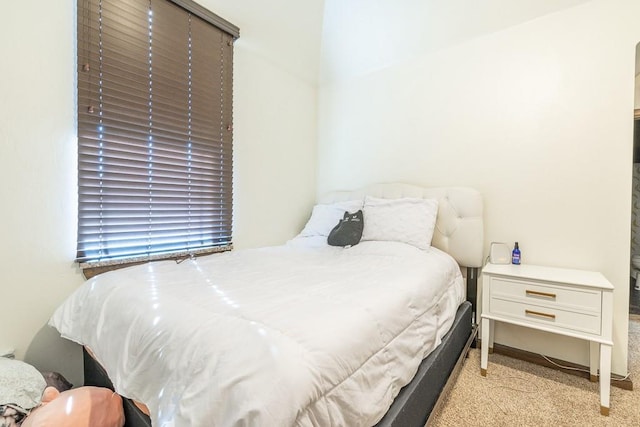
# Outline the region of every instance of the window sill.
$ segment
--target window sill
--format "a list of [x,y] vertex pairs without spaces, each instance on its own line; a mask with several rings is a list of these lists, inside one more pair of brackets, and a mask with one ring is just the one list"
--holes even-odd
[[175,253],[155,255],[140,257],[112,260],[90,262],[80,263],[79,265],[86,279],[89,279],[97,275],[110,271],[124,268],[156,261],[173,260],[178,261],[187,259],[191,257],[195,257],[209,255],[229,251],[233,249],[233,244],[223,246],[215,247],[193,251],[187,251]]

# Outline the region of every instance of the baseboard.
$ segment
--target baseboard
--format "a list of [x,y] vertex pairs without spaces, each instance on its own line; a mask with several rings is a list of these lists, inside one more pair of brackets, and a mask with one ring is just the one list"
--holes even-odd
[[[540,354],[527,351],[500,344],[494,343],[493,354],[499,354],[528,362],[554,369],[576,376],[582,377],[590,380],[589,367],[547,356],[548,360]],[[625,378],[615,374],[611,374],[611,385],[626,390],[633,390],[633,383],[629,375]],[[572,368],[572,369],[564,369],[554,364],[554,363]],[[481,347],[481,340],[478,340],[478,346]],[[573,369],[581,369],[579,371]],[[549,362],[550,359],[553,363]]]

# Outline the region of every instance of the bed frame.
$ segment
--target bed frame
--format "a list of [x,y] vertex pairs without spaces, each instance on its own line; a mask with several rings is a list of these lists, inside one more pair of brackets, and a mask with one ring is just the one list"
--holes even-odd
[[[318,203],[328,203],[362,198],[367,195],[382,198],[431,198],[439,200],[439,209],[432,244],[453,256],[462,267],[466,267],[467,299],[458,309],[452,328],[443,338],[441,345],[422,361],[413,380],[402,389],[385,415],[375,427],[422,427],[428,424],[434,411],[443,401],[448,391],[455,381],[470,348],[475,341],[477,333],[476,315],[477,283],[478,271],[483,261],[483,211],[481,195],[474,189],[457,187],[425,188],[412,185],[395,184],[377,184],[354,191],[332,192],[320,198]],[[85,384],[114,389],[104,369],[84,349],[84,366]],[[123,399],[126,422],[124,427],[151,427],[150,419],[129,399]]]

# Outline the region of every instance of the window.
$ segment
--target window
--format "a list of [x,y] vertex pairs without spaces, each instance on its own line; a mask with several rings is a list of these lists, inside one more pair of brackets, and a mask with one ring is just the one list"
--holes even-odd
[[151,259],[194,252],[226,250],[231,248],[232,204],[232,81],[233,41],[238,35],[237,28],[189,0],[78,0],[78,175],[79,197],[77,259],[84,267]]

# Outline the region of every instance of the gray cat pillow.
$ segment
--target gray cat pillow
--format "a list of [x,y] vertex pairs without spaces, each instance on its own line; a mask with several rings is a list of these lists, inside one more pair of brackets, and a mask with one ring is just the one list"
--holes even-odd
[[331,230],[327,241],[330,246],[352,246],[358,244],[362,236],[364,225],[363,211],[360,210],[354,213],[345,212],[343,217],[335,227]]

